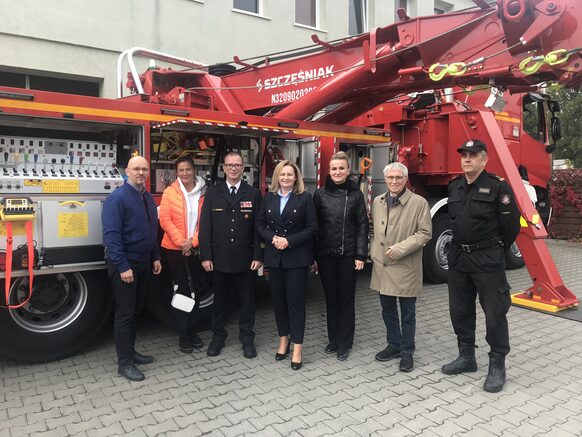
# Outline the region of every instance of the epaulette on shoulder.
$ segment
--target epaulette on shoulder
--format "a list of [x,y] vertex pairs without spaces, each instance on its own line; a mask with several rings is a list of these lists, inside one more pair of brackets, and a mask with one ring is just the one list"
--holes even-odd
[[495,174],[489,173],[488,174],[488,175],[496,180],[501,181],[499,182],[504,182],[505,180],[504,178]]
[[454,181],[458,180],[464,176],[463,174],[459,175],[458,175],[453,178],[449,180],[449,184],[450,183]]

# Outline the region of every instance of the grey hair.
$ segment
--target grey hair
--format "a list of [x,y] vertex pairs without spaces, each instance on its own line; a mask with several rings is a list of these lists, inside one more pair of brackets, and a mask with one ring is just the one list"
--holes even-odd
[[408,170],[406,166],[401,163],[397,162],[392,162],[384,167],[383,171],[383,175],[386,176],[387,172],[391,170],[393,170],[400,171],[403,175],[404,177],[408,178]]

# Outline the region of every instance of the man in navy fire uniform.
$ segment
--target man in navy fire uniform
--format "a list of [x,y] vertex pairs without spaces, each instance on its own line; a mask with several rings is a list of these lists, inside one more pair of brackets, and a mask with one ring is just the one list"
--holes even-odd
[[476,299],[477,295],[485,315],[486,327],[486,340],[490,347],[488,374],[484,384],[484,391],[495,392],[501,391],[505,383],[505,357],[510,350],[507,313],[511,304],[510,290],[505,273],[505,253],[514,242],[520,230],[520,215],[511,189],[503,179],[484,170],[488,160],[486,144],[478,140],[469,140],[457,149],[461,156],[461,164],[464,174],[450,181],[448,189],[448,210],[452,225],[453,240],[450,246],[448,258],[449,272],[449,303],[451,320],[458,341],[459,355],[455,360],[441,367],[444,374],[451,375],[478,370],[475,355]]
[[225,328],[230,292],[238,293],[239,303],[239,338],[243,347],[244,358],[253,358],[257,355],[254,341],[255,305],[253,283],[256,272],[262,265],[263,253],[258,235],[255,230],[255,218],[259,209],[261,200],[260,191],[241,180],[244,170],[243,158],[239,152],[231,151],[224,158],[223,168],[226,176],[226,180],[208,189],[201,214],[199,238],[202,265],[205,270],[213,273],[214,302],[212,312],[212,326],[213,338],[207,349],[207,356],[218,356],[221,352],[228,334]]

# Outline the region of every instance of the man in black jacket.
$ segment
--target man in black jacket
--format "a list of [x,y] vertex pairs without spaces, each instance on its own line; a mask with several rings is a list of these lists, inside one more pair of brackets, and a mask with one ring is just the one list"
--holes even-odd
[[212,323],[213,339],[209,345],[207,352],[208,356],[219,356],[227,336],[225,326],[230,290],[236,290],[239,298],[239,338],[243,346],[243,355],[247,358],[253,358],[257,355],[254,343],[255,302],[252,284],[257,270],[262,266],[263,252],[260,245],[260,240],[255,230],[255,218],[260,206],[261,198],[259,191],[241,180],[244,169],[243,159],[240,153],[231,150],[224,158],[223,167],[227,180],[208,189],[203,206],[200,220],[199,243],[202,265],[205,270],[213,273],[214,302],[212,312]]
[[484,391],[495,392],[501,391],[505,383],[505,356],[510,351],[508,325],[506,315],[511,304],[509,289],[505,273],[505,251],[513,244],[520,230],[520,215],[511,189],[503,179],[483,170],[488,160],[486,144],[478,140],[470,140],[456,150],[461,154],[461,164],[464,174],[450,181],[448,189],[448,210],[452,223],[453,240],[448,254],[449,276],[449,302],[451,319],[458,341],[459,357],[442,367],[442,372],[449,375],[476,371],[475,346],[476,308],[475,301],[477,294],[484,312],[486,321],[486,340],[490,346],[489,361],[489,370],[484,386]]

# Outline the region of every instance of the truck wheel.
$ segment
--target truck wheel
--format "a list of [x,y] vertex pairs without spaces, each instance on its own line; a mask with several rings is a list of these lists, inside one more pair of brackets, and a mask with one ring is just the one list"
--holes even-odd
[[425,280],[434,283],[443,283],[447,282],[448,266],[448,256],[449,246],[452,240],[452,223],[446,214],[441,213],[433,218],[433,237],[425,246],[423,252],[423,268]]
[[514,242],[506,252],[506,269],[518,269],[524,267],[525,265],[523,258],[516,242]]
[[[109,287],[105,271],[89,271],[85,272],[59,273],[34,277],[32,297],[26,305],[17,309],[0,309],[0,354],[20,362],[34,363],[51,361],[66,357],[81,351],[94,340],[110,317],[113,299]],[[29,284],[29,277],[20,277],[12,279],[11,292],[11,304],[15,304],[25,299],[28,294]],[[4,289],[4,279],[0,284]]]

